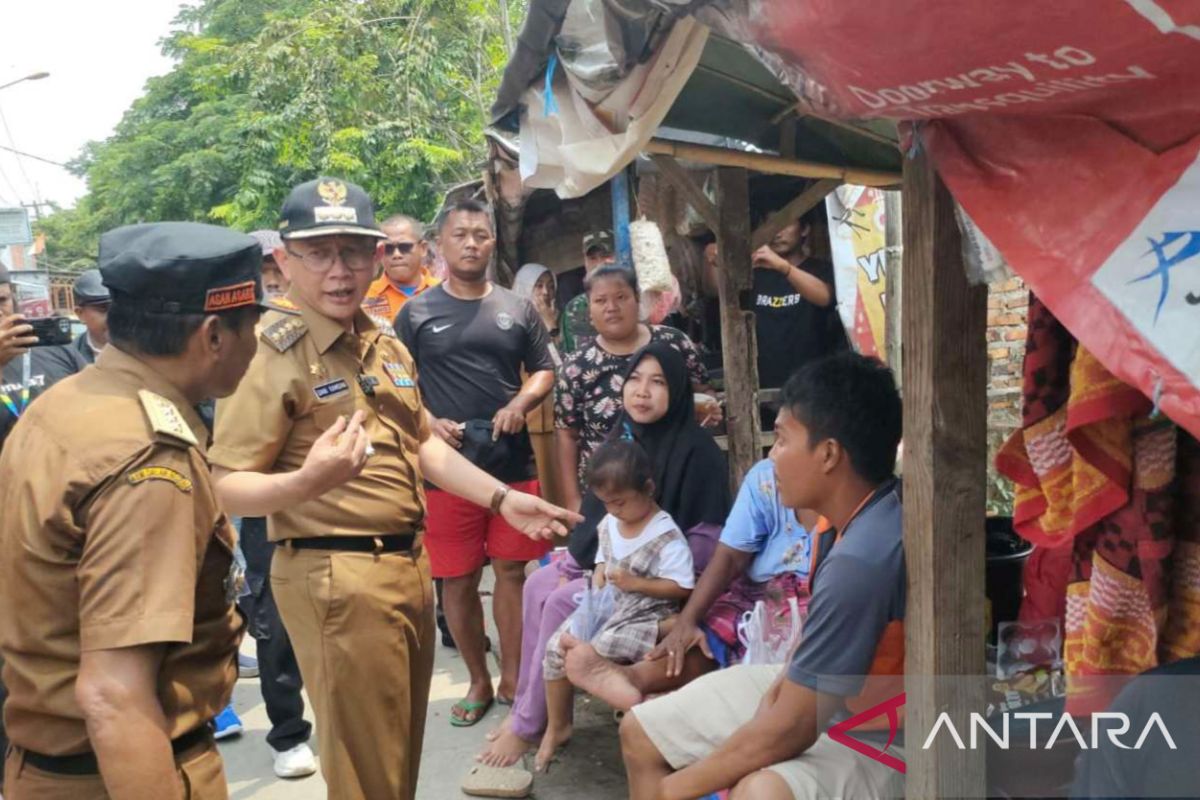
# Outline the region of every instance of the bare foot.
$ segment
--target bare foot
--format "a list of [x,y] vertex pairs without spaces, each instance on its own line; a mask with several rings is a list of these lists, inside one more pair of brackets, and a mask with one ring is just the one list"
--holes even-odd
[[508,729],[503,729],[489,747],[476,757],[477,762],[494,767],[508,767],[515,764],[530,750],[534,748],[534,743],[526,741]]
[[614,664],[598,654],[591,645],[584,644],[572,649],[567,656],[566,669],[568,677],[574,685],[594,696],[603,700],[616,709],[626,711],[644,700],[642,694],[630,679],[623,668]]
[[534,772],[539,773],[546,772],[559,749],[568,743],[572,734],[572,727],[568,726],[557,730],[548,728],[543,737],[534,759]]
[[512,715],[511,713],[506,716],[501,725],[488,732],[485,736],[486,740],[490,742],[494,742],[501,736],[511,730],[512,722]]

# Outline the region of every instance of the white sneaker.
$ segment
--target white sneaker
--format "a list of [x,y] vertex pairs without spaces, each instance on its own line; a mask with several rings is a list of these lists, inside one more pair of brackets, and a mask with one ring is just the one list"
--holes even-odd
[[281,752],[277,751],[273,752],[274,772],[279,778],[298,778],[310,776],[318,770],[313,752],[306,743],[302,743],[292,748]]

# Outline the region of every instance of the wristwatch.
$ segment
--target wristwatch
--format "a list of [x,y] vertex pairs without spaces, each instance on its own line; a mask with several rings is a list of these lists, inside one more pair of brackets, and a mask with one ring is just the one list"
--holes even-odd
[[504,500],[511,491],[511,487],[501,484],[495,490],[491,499],[490,510],[492,514],[499,514],[501,506]]

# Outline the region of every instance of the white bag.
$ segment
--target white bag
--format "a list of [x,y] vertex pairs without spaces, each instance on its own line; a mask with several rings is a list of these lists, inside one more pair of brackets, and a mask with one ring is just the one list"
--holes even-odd
[[798,601],[795,597],[788,597],[786,611],[773,603],[771,608],[762,600],[756,601],[754,608],[744,614],[738,626],[738,637],[745,649],[743,664],[782,664],[787,661],[795,644],[799,641],[803,623]]

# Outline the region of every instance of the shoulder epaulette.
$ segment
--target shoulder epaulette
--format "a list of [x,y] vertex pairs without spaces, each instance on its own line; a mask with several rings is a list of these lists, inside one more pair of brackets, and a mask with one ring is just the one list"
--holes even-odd
[[393,325],[384,318],[373,314],[368,313],[367,315],[370,319],[379,329],[382,334],[389,337],[397,338]]
[[261,338],[281,353],[285,352],[304,336],[307,332],[307,325],[300,316],[286,316],[264,327],[261,333]]
[[279,296],[271,299],[265,305],[271,309],[286,314],[296,316],[300,315],[301,311],[299,307],[285,296]]
[[194,433],[177,408],[169,399],[144,389],[137,393],[144,411],[154,433],[175,442],[193,446],[199,446]]

